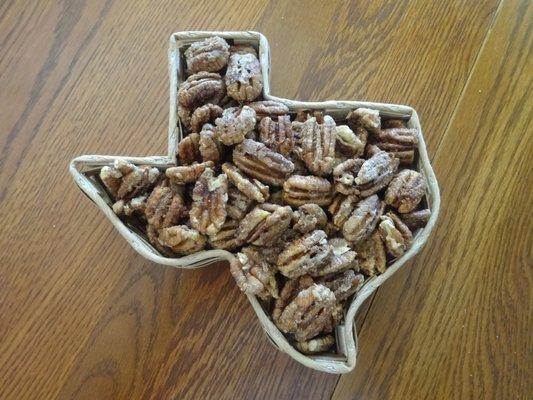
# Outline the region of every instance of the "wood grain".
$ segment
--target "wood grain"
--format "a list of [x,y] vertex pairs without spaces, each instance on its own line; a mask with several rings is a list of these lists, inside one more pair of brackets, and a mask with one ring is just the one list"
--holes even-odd
[[[531,193],[523,190],[528,178],[528,148],[526,94],[531,83],[530,42],[526,35],[531,13],[522,3],[504,1],[497,15],[497,0],[444,2],[380,0],[376,2],[260,1],[243,3],[235,1],[131,2],[116,0],[88,0],[28,2],[15,0],[0,2],[0,216],[2,220],[0,280],[0,399],[52,398],[310,398],[366,398],[445,397],[520,398],[531,388],[527,328],[531,325],[530,300],[530,277],[524,278],[531,261],[527,238],[532,236],[522,204],[531,202]],[[269,38],[272,54],[272,93],[283,97],[313,100],[335,98],[389,101],[413,105],[419,112],[444,192],[444,216],[430,246],[405,270],[384,286],[359,319],[361,353],[355,374],[340,378],[308,370],[273,349],[263,334],[245,298],[238,291],[222,263],[196,271],[181,272],[152,264],[138,257],[77,190],[67,173],[68,160],[79,154],[164,154],[168,112],[166,56],[167,38],[172,31],[193,29],[259,30]],[[501,325],[500,340],[487,334]],[[463,303],[470,312],[460,315]]]

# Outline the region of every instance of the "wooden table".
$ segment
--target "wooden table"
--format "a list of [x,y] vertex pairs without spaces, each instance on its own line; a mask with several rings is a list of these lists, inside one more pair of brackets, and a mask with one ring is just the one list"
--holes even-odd
[[[0,399],[216,398],[247,399],[520,399],[533,398],[532,315],[532,188],[532,2],[527,0],[495,0],[450,2],[387,0],[369,2],[299,1],[163,1],[77,0],[28,2],[7,0],[0,2],[0,212],[2,220],[0,279]],[[269,38],[272,54],[272,92],[283,97],[308,100],[357,99],[409,104],[419,111],[442,194],[442,210],[438,226],[424,251],[377,291],[359,317],[359,356],[355,371],[341,377],[308,370],[271,347],[244,296],[237,290],[225,264],[184,272],[152,264],[136,254],[73,184],[67,170],[68,161],[79,154],[165,154],[168,110],[167,39],[173,30],[205,30],[258,30]]]

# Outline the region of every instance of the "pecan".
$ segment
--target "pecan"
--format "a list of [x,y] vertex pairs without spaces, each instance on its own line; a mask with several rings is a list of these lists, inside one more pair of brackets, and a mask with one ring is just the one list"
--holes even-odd
[[243,218],[240,223],[237,235],[238,239],[245,243],[250,243],[259,246],[272,246],[289,227],[291,222],[292,212],[291,208],[287,206],[284,207],[273,204],[266,203],[256,207]]
[[358,126],[361,126],[367,130],[372,133],[377,133],[381,128],[381,121],[379,111],[371,109],[363,108],[359,108],[352,111],[348,114],[346,118],[351,128],[354,129]]
[[399,160],[387,152],[381,151],[376,154],[364,162],[354,180],[357,188],[360,192],[360,197],[367,197],[377,192],[387,186],[392,179],[398,168]]
[[202,71],[215,72],[219,71],[227,65],[229,56],[229,46],[223,38],[217,36],[213,36],[197,42],[192,43],[188,49],[184,52],[187,65],[187,71],[192,74]]
[[347,125],[341,125],[337,126],[336,133],[336,146],[339,151],[345,155],[353,158],[362,156],[367,142],[367,138],[368,134],[365,128],[360,127],[356,127],[356,133],[350,129]]
[[258,121],[262,120],[265,116],[273,117],[285,115],[289,113],[289,108],[284,104],[276,101],[268,100],[264,100],[262,101],[258,101],[246,104],[250,107],[256,112],[256,116]]
[[237,144],[242,142],[248,134],[254,130],[256,121],[255,116],[255,111],[247,106],[240,108],[238,107],[228,108],[223,111],[222,117],[215,119],[215,131],[221,141],[228,146]]
[[365,241],[355,248],[357,255],[357,259],[359,267],[359,270],[368,276],[378,275],[386,271],[386,256],[384,244],[378,232],[376,230],[371,236],[369,240]]
[[177,225],[161,229],[158,236],[157,241],[159,245],[170,249],[173,253],[184,255],[191,254],[203,249],[206,243],[206,238],[196,230],[183,225]]
[[195,162],[201,162],[202,160],[201,154],[199,149],[199,145],[200,135],[196,131],[184,137],[178,144],[177,157],[180,165],[189,165]]
[[183,196],[179,188],[169,186],[168,183],[154,188],[147,201],[145,213],[148,224],[149,224],[157,229],[178,225],[179,221],[186,216],[187,212]]
[[339,193],[347,195],[355,194],[355,195],[359,194],[359,190],[356,187],[354,182],[356,177],[362,166],[365,160],[361,159],[348,159],[335,167],[333,171],[333,176],[335,184],[335,190]]
[[236,237],[237,233],[237,229],[239,225],[239,222],[233,219],[226,219],[226,220],[219,231],[212,235],[210,235],[208,241],[211,246],[216,249],[233,250],[242,245],[241,241]]
[[286,203],[295,206],[312,203],[322,206],[326,206],[330,204],[332,200],[331,185],[327,179],[314,176],[310,176],[292,175],[287,179],[283,185],[283,198]]
[[204,104],[210,103],[217,104],[225,95],[226,91],[224,83],[221,77],[218,73],[212,73],[203,71],[195,74],[188,77],[186,81],[181,84],[178,91],[178,100],[179,106],[189,110],[194,109]]
[[332,249],[331,256],[329,262],[315,272],[311,272],[311,276],[324,276],[329,275],[349,269],[358,269],[357,262],[355,261],[356,253],[348,246],[348,242],[344,239],[340,238],[332,238],[328,243]]
[[292,153],[287,157],[294,165],[293,175],[308,175],[309,173],[305,164],[296,154]]
[[281,190],[280,190],[273,192],[269,197],[269,202],[275,204],[280,205],[284,205],[284,202],[282,196],[283,195],[283,191]]
[[392,212],[389,212],[382,216],[379,226],[379,232],[384,243],[387,251],[392,257],[401,257],[409,247],[412,240],[412,234],[408,227],[406,226],[396,214]]
[[322,229],[326,225],[327,221],[327,217],[325,213],[321,207],[316,204],[311,203],[302,205],[293,213],[293,219],[294,223],[293,228],[297,231],[303,234],[307,233],[316,229]]
[[197,108],[196,108],[192,114],[190,121],[190,127],[192,132],[200,132],[205,123],[212,123],[223,114],[223,110],[220,106],[209,103]]
[[158,239],[159,231],[153,226],[148,224],[146,227],[147,238],[150,243],[162,255],[166,257],[175,257],[176,254],[169,248],[161,244]]
[[406,169],[399,172],[392,180],[385,194],[385,202],[395,208],[401,213],[405,213],[413,211],[425,195],[427,184],[422,174],[416,171],[408,169]]
[[328,210],[333,217],[332,220],[333,224],[336,228],[341,229],[350,216],[354,209],[356,204],[358,201],[358,197],[354,195],[350,195],[346,196],[341,194],[337,194],[334,198]]
[[157,168],[148,166],[137,166],[121,158],[115,160],[113,166],[104,166],[100,172],[100,178],[109,192],[115,200],[130,200],[144,194],[150,190],[160,178],[161,174]]
[[269,196],[269,187],[263,184],[256,179],[250,179],[231,163],[224,163],[222,166],[222,170],[227,176],[230,182],[248,197],[260,203],[265,202]]
[[240,221],[245,216],[252,205],[254,203],[253,200],[248,197],[234,186],[230,185],[228,192],[228,202],[226,208],[228,216],[236,220]]
[[124,215],[127,216],[131,216],[135,214],[143,218],[146,206],[146,202],[147,198],[146,195],[141,195],[133,198],[128,201],[123,200],[119,200],[112,205],[112,208],[115,213],[120,216]]
[[343,235],[349,242],[359,243],[369,237],[376,228],[379,219],[383,211],[384,205],[379,199],[377,195],[373,195],[358,202],[356,205],[354,210],[343,226]]
[[230,262],[230,270],[239,288],[246,294],[256,295],[262,299],[275,298],[279,297],[278,287],[275,275],[275,268],[263,260],[260,253],[255,249],[251,247],[244,247]]
[[294,279],[290,279],[285,282],[280,292],[279,297],[275,301],[273,310],[272,317],[276,324],[277,324],[282,313],[285,308],[297,295],[301,291],[313,285],[314,283],[313,279],[309,275],[305,275]]
[[316,354],[324,352],[331,348],[335,344],[335,340],[332,334],[327,334],[327,335],[316,337],[311,339],[307,341],[297,342],[295,344],[296,348],[301,352],[305,354]]
[[197,181],[205,170],[214,166],[214,163],[211,161],[207,161],[202,163],[194,163],[191,165],[180,166],[167,168],[166,172],[166,176],[174,183],[180,185],[191,183]]
[[254,141],[250,139],[245,139],[242,143],[235,147],[233,151],[233,161],[236,166],[250,177],[255,178],[264,183],[276,186],[281,186],[286,179],[294,170],[294,164],[283,156],[269,149],[262,143]]
[[318,271],[322,266],[326,264],[331,254],[332,250],[328,244],[325,232],[321,230],[315,230],[287,244],[285,248],[278,257],[277,264],[281,273],[289,278],[295,278],[300,276]]
[[301,159],[303,160],[309,170],[315,174],[321,176],[332,173],[335,156],[336,125],[333,119],[329,115],[323,116],[319,113],[315,113],[315,117],[307,119],[303,124],[299,133],[301,137],[300,144],[296,150]]
[[215,178],[212,168],[206,168],[196,183],[194,187],[192,198],[193,202],[189,215],[191,226],[200,232],[212,235],[220,230],[226,219],[227,214],[226,209],[226,205],[228,198],[228,184],[226,174],[221,174]]
[[203,161],[211,161],[217,164],[222,156],[223,152],[222,146],[215,134],[213,125],[205,123],[200,133],[199,144],[198,148]]
[[374,138],[373,143],[379,149],[390,153],[400,160],[400,164],[408,165],[414,162],[415,153],[419,142],[418,135],[418,131],[415,129],[399,128],[392,128],[383,130],[377,133]]
[[405,213],[400,216],[402,220],[412,231],[416,229],[424,227],[429,221],[432,212],[428,209],[422,209],[424,210],[419,210],[408,213]]
[[190,129],[191,111],[190,109],[179,104],[178,104],[177,108],[177,112],[179,119],[184,127],[187,129]]
[[407,126],[405,121],[401,119],[396,119],[392,118],[394,119],[387,119],[382,121],[382,129],[401,128],[406,128]]
[[344,301],[360,289],[363,283],[365,277],[361,274],[356,274],[354,270],[348,269],[341,273],[335,275],[331,275],[321,279],[318,282],[329,288],[334,294],[338,302]]
[[277,117],[277,121],[275,121],[269,117],[266,117],[262,119],[259,125],[259,140],[265,144],[268,147],[277,152],[287,156],[292,152],[294,144],[293,135],[290,118],[287,114]]
[[261,93],[263,86],[263,78],[260,64],[254,49],[249,46],[232,46],[225,78],[228,95],[240,102],[255,100]]

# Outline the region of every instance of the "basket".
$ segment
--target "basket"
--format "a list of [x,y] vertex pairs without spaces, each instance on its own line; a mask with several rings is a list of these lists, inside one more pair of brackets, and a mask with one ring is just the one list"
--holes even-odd
[[[287,105],[291,111],[303,109],[308,110],[321,110],[337,119],[345,117],[347,113],[355,108],[363,107],[378,110],[381,116],[409,119],[407,127],[416,128],[420,135],[418,169],[425,175],[428,185],[426,200],[428,206],[431,210],[431,218],[425,227],[415,232],[411,248],[401,257],[388,267],[385,273],[367,280],[361,289],[354,297],[346,313],[344,323],[336,328],[337,354],[308,356],[298,352],[272,322],[255,296],[247,296],[264,330],[274,346],[300,363],[313,369],[330,373],[347,373],[355,368],[357,351],[357,336],[354,320],[359,307],[378,287],[419,251],[427,240],[436,222],[439,211],[440,197],[438,185],[428,157],[422,132],[416,111],[410,106],[379,103],[352,101],[303,102],[281,98],[270,95],[270,53],[267,39],[260,33],[251,31],[233,32],[188,31],[171,34],[168,55],[168,62],[170,78],[170,100],[167,156],[137,157],[120,157],[132,163],[165,168],[174,164],[177,145],[181,139],[183,131],[177,115],[177,93],[179,84],[184,80],[184,65],[183,50],[193,42],[214,35],[218,35],[235,44],[244,43],[249,44],[257,49],[264,79],[263,96],[265,100],[275,100]],[[223,250],[207,250],[179,258],[164,257],[149,243],[138,229],[125,223],[115,215],[111,207],[112,202],[97,177],[99,170],[103,166],[112,164],[119,156],[85,155],[71,160],[70,171],[76,184],[103,213],[132,247],[145,258],[159,264],[186,269],[199,268],[220,260],[230,260],[233,256],[230,252]]]

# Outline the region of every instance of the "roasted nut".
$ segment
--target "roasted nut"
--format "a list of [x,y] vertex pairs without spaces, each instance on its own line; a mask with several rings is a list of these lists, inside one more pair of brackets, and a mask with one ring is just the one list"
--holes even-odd
[[231,163],[224,163],[222,166],[222,170],[227,176],[230,182],[248,197],[260,203],[265,202],[269,196],[269,187],[263,184],[256,179],[250,179]]
[[241,241],[237,239],[237,229],[239,225],[239,222],[233,219],[226,219],[220,230],[216,234],[210,235],[208,241],[211,246],[216,249],[233,250],[237,248],[242,245]]
[[228,184],[226,174],[221,174],[215,178],[212,168],[206,168],[196,183],[194,187],[192,198],[193,202],[189,215],[191,226],[200,232],[212,235],[219,231],[225,222],[227,214],[226,209],[226,205],[228,198]]
[[327,287],[333,292],[338,302],[344,301],[360,289],[364,280],[364,276],[361,274],[356,274],[354,270],[349,269],[338,274],[325,277],[318,281],[318,282]]
[[184,52],[187,65],[187,71],[192,74],[202,71],[215,72],[219,71],[227,65],[229,56],[229,46],[223,38],[217,36],[213,36],[197,42],[192,43],[188,49]]
[[356,185],[361,197],[367,197],[377,192],[387,186],[392,179],[398,168],[399,160],[385,151],[381,151],[376,154],[364,162],[359,171],[355,180]]
[[327,179],[314,176],[310,176],[292,175],[287,179],[283,185],[283,198],[285,202],[293,206],[300,206],[306,204],[313,203],[322,206],[326,206],[330,204],[332,200],[331,184]]
[[386,256],[384,244],[378,232],[376,230],[371,236],[369,240],[363,242],[358,246],[355,249],[357,253],[357,259],[359,267],[359,270],[368,276],[378,275],[386,271]]
[[213,125],[205,123],[200,133],[199,144],[198,148],[203,161],[211,161],[214,163],[218,163],[222,156],[222,146],[215,134]]
[[238,107],[228,108],[223,111],[222,117],[215,119],[215,131],[222,143],[229,146],[237,144],[242,142],[248,134],[254,130],[256,121],[255,116],[255,111],[247,106],[240,108]]
[[157,229],[178,225],[179,221],[187,215],[187,211],[182,193],[178,188],[172,187],[167,183],[164,184],[155,188],[154,189],[147,200],[145,213],[148,224]]
[[158,240],[159,232],[156,228],[150,225],[146,225],[146,230],[147,238],[151,245],[162,255],[166,257],[175,257],[176,255],[171,249],[167,247],[162,245]]
[[275,268],[263,260],[260,253],[255,249],[251,247],[244,247],[230,262],[230,270],[239,288],[246,294],[256,295],[262,299],[275,298],[279,297],[278,287],[275,275]]
[[313,277],[330,275],[336,273],[341,272],[347,269],[354,269],[358,270],[357,262],[355,260],[356,252],[351,249],[345,239],[339,238],[332,238],[328,243],[332,249],[331,256],[329,262],[315,272],[310,273]]
[[382,129],[401,128],[406,128],[406,123],[404,120],[398,119],[387,119],[382,121]]
[[224,83],[221,77],[218,73],[200,72],[188,77],[187,80],[180,85],[178,93],[178,102],[180,106],[186,109],[191,110],[208,103],[216,104],[224,97],[226,92]]
[[255,178],[264,183],[276,186],[281,186],[294,169],[294,164],[283,156],[269,149],[262,143],[254,141],[250,139],[245,139],[242,143],[235,147],[233,151],[233,162],[238,168],[250,177]]
[[292,212],[291,208],[287,206],[283,207],[278,205],[265,203],[256,207],[244,217],[241,221],[238,229],[237,238],[244,243],[250,243],[259,246],[272,246],[289,227],[291,222]]
[[341,229],[352,213],[358,200],[358,197],[354,195],[350,195],[346,196],[341,194],[337,194],[334,198],[328,210],[333,217],[332,220],[333,224],[336,228]]
[[319,176],[329,175],[333,169],[335,154],[336,126],[333,118],[327,115],[322,117],[321,113],[315,113],[315,117],[310,118],[305,121],[301,127],[299,145],[295,150],[310,171]]
[[240,102],[251,101],[255,100],[261,93],[263,86],[263,78],[259,61],[257,58],[255,50],[249,46],[235,46],[230,49],[230,56],[225,77],[225,81],[228,95]]
[[385,194],[385,202],[395,208],[397,208],[399,213],[405,213],[413,211],[417,206],[425,195],[427,186],[424,178],[421,173],[410,169],[406,169],[399,172],[392,180]]
[[389,212],[382,216],[378,229],[387,251],[392,257],[401,257],[410,246],[412,239],[412,234],[408,227],[404,224],[398,216],[391,212]]
[[190,129],[191,117],[192,110],[179,104],[177,106],[177,112],[179,119],[184,127],[187,129]]
[[191,117],[190,124],[192,132],[200,132],[204,124],[208,123],[212,124],[216,119],[222,116],[223,110],[220,106],[209,103],[195,109]]
[[333,172],[333,176],[335,184],[335,190],[339,193],[347,195],[359,194],[359,191],[356,187],[355,183],[355,179],[363,164],[365,160],[361,159],[349,159],[341,163],[334,168]]
[[177,157],[180,165],[188,165],[192,164],[196,162],[201,162],[202,160],[201,154],[199,150],[199,145],[200,135],[194,132],[184,137],[178,144]]
[[276,101],[268,100],[258,101],[247,104],[250,107],[256,112],[256,116],[258,121],[262,120],[263,118],[268,116],[272,118],[283,115],[288,114],[289,108],[284,104]]
[[116,200],[129,200],[144,194],[151,189],[159,179],[161,174],[157,168],[148,166],[137,166],[123,159],[116,159],[113,166],[104,166],[100,172],[100,178],[112,196]]
[[314,273],[327,263],[330,257],[332,250],[327,241],[327,237],[324,231],[320,230],[315,230],[298,239],[288,243],[279,256],[277,262],[278,267],[281,273],[289,278],[295,278],[307,274]]
[[431,216],[431,211],[428,209],[422,209],[424,210],[413,211],[413,212],[401,214],[401,218],[403,222],[407,225],[410,230],[412,231],[416,229],[424,227],[428,222]]
[[290,279],[285,282],[280,292],[279,297],[275,300],[274,309],[273,307],[272,317],[275,323],[277,324],[282,313],[286,306],[297,296],[299,292],[313,285],[314,283],[313,279],[309,275],[305,275],[295,279]]
[[160,229],[157,241],[159,245],[168,248],[176,254],[185,255],[194,253],[203,249],[206,243],[206,238],[196,230],[183,225],[179,225]]
[[359,126],[363,127],[372,133],[377,133],[381,128],[381,121],[379,111],[371,109],[363,108],[359,108],[352,111],[348,114],[346,118],[350,127],[354,129]]
[[195,163],[191,165],[180,166],[167,168],[166,175],[174,184],[181,185],[194,182],[198,180],[205,170],[214,166],[214,163],[211,161],[200,163]]
[[357,244],[369,237],[376,228],[379,219],[383,211],[384,205],[379,199],[377,195],[373,195],[360,201],[356,204],[355,208],[350,217],[346,221],[343,226],[343,236],[349,241]]
[[321,336],[307,340],[309,341],[297,342],[295,344],[296,348],[301,352],[305,354],[316,354],[324,352],[331,348],[335,344],[335,340],[332,334]]
[[288,115],[283,115],[278,117],[276,121],[268,117],[262,119],[259,125],[259,140],[269,148],[287,157],[292,152],[294,145],[293,135],[290,118]]
[[347,157],[355,158],[363,155],[364,151],[367,141],[368,134],[365,128],[359,127],[356,128],[356,133],[350,129],[347,125],[341,125],[337,126],[336,133],[336,148]]
[[317,229],[322,229],[326,225],[327,221],[327,217],[325,213],[321,207],[316,204],[311,203],[302,205],[293,213],[293,221],[294,223],[293,228],[297,231],[303,234],[310,232]]
[[390,153],[400,160],[400,163],[404,165],[411,165],[414,161],[415,153],[419,142],[418,135],[418,131],[415,129],[399,128],[393,128],[391,129],[386,129],[381,131],[376,134],[373,140],[373,144],[379,149]]
[[269,199],[268,198],[269,203],[280,205],[285,205],[282,196],[283,192],[281,189],[270,194]]
[[142,218],[146,207],[146,202],[147,198],[145,194],[131,199],[132,200],[127,201],[123,200],[119,200],[112,205],[113,210],[117,215],[122,216],[122,215],[127,216],[137,215]]
[[230,184],[228,192],[228,202],[226,208],[228,216],[235,220],[240,221],[248,212],[254,202],[251,198],[248,197],[234,186]]

